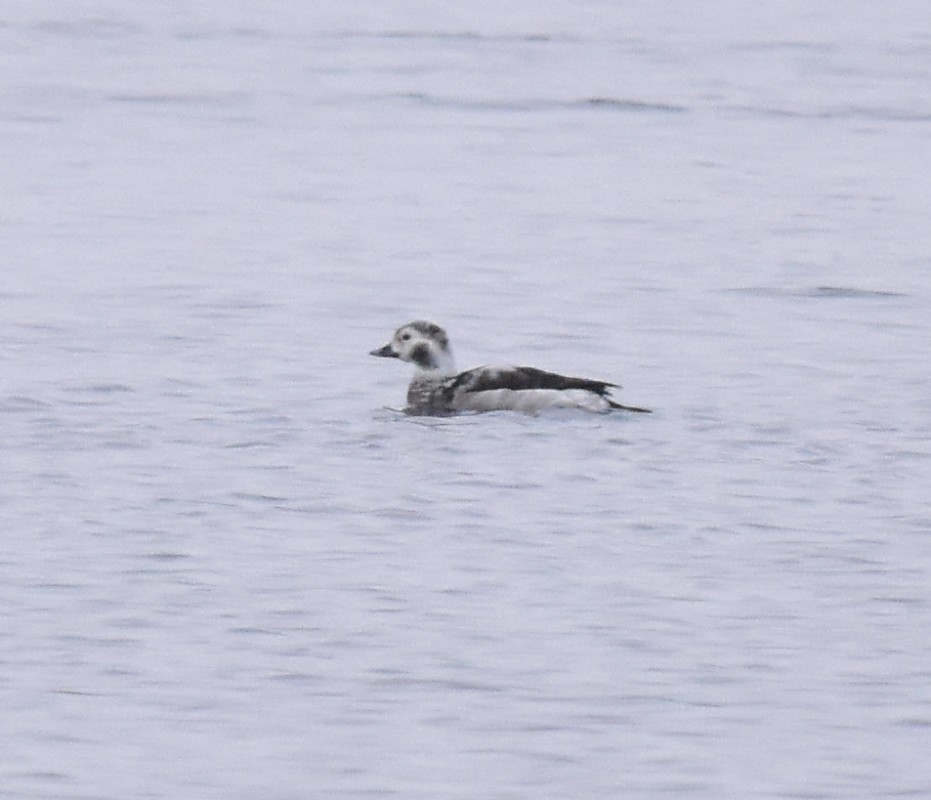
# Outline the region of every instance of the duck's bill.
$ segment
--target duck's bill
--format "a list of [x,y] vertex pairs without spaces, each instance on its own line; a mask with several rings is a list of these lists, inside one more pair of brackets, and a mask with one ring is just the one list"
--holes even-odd
[[386,345],[379,349],[374,350],[370,352],[370,355],[379,357],[398,358],[398,354],[393,351],[390,344],[386,344]]

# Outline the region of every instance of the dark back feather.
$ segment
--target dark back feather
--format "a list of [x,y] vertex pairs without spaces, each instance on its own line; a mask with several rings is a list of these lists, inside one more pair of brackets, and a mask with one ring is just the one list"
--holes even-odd
[[523,390],[546,389],[556,390],[579,389],[590,391],[604,397],[608,390],[616,385],[611,383],[587,379],[566,376],[530,367],[517,367],[501,369],[478,368],[464,372],[457,376],[449,387],[452,391],[459,390],[470,392],[478,392],[505,389],[517,391]]

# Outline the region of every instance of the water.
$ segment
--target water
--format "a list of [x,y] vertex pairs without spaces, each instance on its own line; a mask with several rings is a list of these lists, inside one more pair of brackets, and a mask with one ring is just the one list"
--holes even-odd
[[[641,797],[827,798],[931,796],[931,500],[930,314],[931,28],[925,3],[766,4],[747,16],[712,4],[670,12],[593,3],[581,7],[512,3],[458,8],[360,2],[337,12],[291,4],[87,4],[8,4],[0,13],[3,267],[0,276],[0,795],[5,798],[574,798]],[[622,401],[655,407],[653,416],[493,415],[428,421],[397,415],[409,376],[403,366],[366,357],[399,324],[424,315],[448,327],[461,366],[515,362],[623,382]]]

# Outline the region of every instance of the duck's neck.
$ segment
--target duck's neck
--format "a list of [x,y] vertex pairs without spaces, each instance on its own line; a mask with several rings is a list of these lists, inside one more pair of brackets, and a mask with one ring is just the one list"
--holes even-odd
[[417,372],[417,377],[432,379],[447,377],[456,374],[456,369],[454,360],[452,354],[448,351],[442,351],[434,349],[430,353],[429,358],[422,361],[415,361],[415,365]]

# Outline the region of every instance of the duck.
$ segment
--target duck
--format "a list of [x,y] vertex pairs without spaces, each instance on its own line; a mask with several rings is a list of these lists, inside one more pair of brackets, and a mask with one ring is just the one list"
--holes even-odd
[[573,408],[596,413],[617,411],[651,413],[650,409],[622,404],[613,399],[610,391],[620,388],[617,384],[604,381],[567,376],[531,367],[485,366],[457,372],[448,334],[441,326],[426,320],[415,320],[399,327],[386,345],[370,352],[372,356],[397,359],[414,364],[415,374],[408,387],[406,414],[427,416],[448,416],[466,412],[514,411],[535,415],[549,408]]

